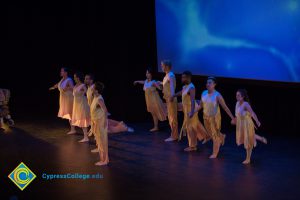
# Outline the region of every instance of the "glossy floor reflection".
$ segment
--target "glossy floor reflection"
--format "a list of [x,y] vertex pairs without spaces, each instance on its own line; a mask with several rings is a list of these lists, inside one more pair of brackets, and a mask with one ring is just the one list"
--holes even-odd
[[[94,144],[79,144],[80,135],[66,136],[67,124],[56,119],[46,121],[19,121],[17,127],[0,134],[0,164],[1,168],[0,195],[1,199],[120,199],[248,199],[299,199],[300,195],[299,186],[300,170],[299,148],[297,148],[298,138],[278,137],[267,136],[271,144],[265,145],[259,144],[253,155],[253,164],[246,166],[241,164],[244,158],[244,149],[236,147],[233,134],[227,134],[227,141],[221,152],[219,159],[213,160],[207,159],[211,151],[211,144],[199,145],[199,151],[186,154],[183,150],[187,143],[186,139],[179,143],[167,143],[163,141],[169,134],[165,131],[154,133],[150,133],[146,131],[150,128],[150,124],[130,124],[136,129],[136,133],[122,133],[109,136],[109,147],[110,165],[106,167],[98,167],[93,165],[98,159],[96,154],[91,154],[90,150],[94,148]],[[22,193],[6,176],[22,161],[38,176]],[[86,173],[90,174],[101,173],[105,178],[98,180],[60,180],[46,181],[41,178],[43,173]]]

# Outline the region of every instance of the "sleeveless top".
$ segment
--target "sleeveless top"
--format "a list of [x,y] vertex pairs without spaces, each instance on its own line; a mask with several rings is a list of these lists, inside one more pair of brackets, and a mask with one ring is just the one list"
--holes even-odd
[[175,93],[176,85],[176,78],[173,72],[170,72],[166,74],[163,80],[163,90],[164,98],[167,99],[171,96],[172,92],[171,94],[170,80],[173,79],[174,79],[174,86],[173,91],[174,89],[173,93]]
[[211,117],[216,116],[220,111],[219,104],[217,98],[220,94],[219,92],[215,91],[211,94],[210,95],[206,89],[202,94],[201,99],[203,106],[203,112],[204,116]]
[[236,117],[240,117],[242,119],[248,118],[248,116],[251,120],[251,113],[249,111],[245,110],[245,103],[247,102],[244,102],[244,103],[240,105],[239,101],[238,103],[237,101],[235,111],[235,115]]
[[144,83],[144,87],[143,88],[144,91],[149,90],[154,91],[157,89],[151,85],[153,85],[154,82],[155,84],[155,80],[148,81],[147,78]]
[[104,101],[103,97],[102,96],[102,95],[97,96],[99,97],[94,97],[90,107],[91,113],[91,118],[92,120],[103,119],[101,118],[105,117],[105,112],[102,107],[100,107],[98,103],[100,99],[101,100]]
[[58,84],[58,90],[62,93],[72,93],[72,91],[64,91],[65,87],[66,89],[67,84],[69,81],[73,82],[71,78],[67,77],[69,78],[64,79],[66,80],[61,79],[61,80]]
[[[187,93],[191,90],[189,89],[195,89],[195,85],[194,87],[193,83],[188,84],[190,85],[185,85],[182,90],[182,101],[184,114],[185,112],[186,114],[191,111],[191,102],[190,95]],[[195,100],[195,102],[195,108],[197,105]]]

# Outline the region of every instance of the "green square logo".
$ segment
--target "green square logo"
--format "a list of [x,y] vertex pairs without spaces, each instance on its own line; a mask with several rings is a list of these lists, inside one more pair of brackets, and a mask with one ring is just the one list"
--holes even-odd
[[22,161],[9,175],[8,177],[17,187],[23,191],[36,177],[36,176]]

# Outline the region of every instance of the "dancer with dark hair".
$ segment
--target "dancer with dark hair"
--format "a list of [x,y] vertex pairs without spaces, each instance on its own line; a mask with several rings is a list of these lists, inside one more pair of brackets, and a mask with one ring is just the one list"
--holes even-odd
[[214,77],[208,77],[207,80],[206,86],[207,90],[204,91],[201,96],[200,107],[199,105],[198,110],[202,108],[203,108],[203,112],[204,124],[206,130],[210,136],[210,137],[213,141],[213,152],[210,158],[215,158],[218,156],[219,150],[221,145],[224,145],[225,141],[225,135],[221,133],[221,117],[220,106],[222,107],[231,119],[231,123],[234,123],[235,119],[229,108],[227,106],[221,94],[215,89],[217,82],[216,78]]
[[84,82],[84,78],[82,74],[83,73],[77,72],[74,75],[74,79],[76,83],[73,90],[74,100],[73,108],[72,121],[72,125],[75,126],[82,128],[84,134],[84,138],[78,142],[87,142],[89,141],[87,129],[90,125],[90,109],[87,100],[86,93],[87,89],[85,84],[82,82]]
[[236,94],[236,97],[237,101],[235,110],[236,120],[236,142],[238,146],[242,144],[244,144],[244,148],[246,149],[246,158],[243,162],[243,164],[248,164],[251,162],[251,158],[252,150],[256,145],[256,140],[257,140],[265,144],[267,144],[267,139],[256,134],[255,133],[255,126],[252,119],[253,118],[259,128],[261,124],[252,108],[251,108],[249,99],[247,91],[244,89],[239,89]]
[[165,139],[165,142],[169,142],[176,141],[178,138],[178,123],[177,114],[178,116],[177,109],[177,98],[172,98],[172,96],[174,96],[176,88],[176,79],[175,74],[171,71],[172,67],[172,63],[168,60],[165,60],[161,62],[162,71],[165,73],[165,76],[162,83],[159,83],[163,85],[163,98],[165,99],[167,106],[167,110],[169,123],[171,130],[171,134],[169,138]]
[[183,89],[179,92],[172,96],[172,98],[180,96],[182,96],[182,102],[184,117],[184,119],[182,127],[179,138],[180,140],[183,133],[186,133],[188,138],[189,147],[185,148],[184,151],[195,151],[197,150],[197,146],[198,140],[200,141],[208,138],[209,137],[205,129],[202,124],[199,120],[198,116],[198,112],[195,109],[197,105],[196,101],[195,100],[195,93],[196,95],[195,87],[191,81],[192,80],[192,76],[191,72],[187,71],[186,71],[182,73],[182,83],[184,84]]
[[90,109],[91,109],[91,116],[93,132],[95,136],[96,141],[100,159],[99,162],[98,162],[94,164],[100,166],[104,165],[107,165],[109,161],[108,152],[108,121],[107,116],[108,114],[102,94],[104,87],[103,83],[97,82],[96,81],[93,92],[94,96]]
[[59,102],[59,108],[58,117],[69,120],[71,129],[67,134],[72,134],[76,133],[75,127],[73,126],[71,122],[72,116],[73,106],[73,102],[74,98],[72,93],[74,85],[73,81],[69,76],[69,72],[68,68],[63,67],[60,71],[60,75],[62,78],[59,83],[56,84],[50,88],[48,89],[51,90],[58,89],[60,93]]
[[158,123],[158,121],[165,121],[167,116],[167,112],[165,107],[161,99],[157,90],[158,87],[159,89],[159,86],[156,81],[152,79],[152,73],[150,68],[146,72],[146,80],[136,81],[134,81],[134,85],[140,84],[144,85],[143,89],[145,93],[145,97],[147,109],[147,111],[151,113],[153,120],[154,126],[150,131],[150,132],[154,132],[159,130]]

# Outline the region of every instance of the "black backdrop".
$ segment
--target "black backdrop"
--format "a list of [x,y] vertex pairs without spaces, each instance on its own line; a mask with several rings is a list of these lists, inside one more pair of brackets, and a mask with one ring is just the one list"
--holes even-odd
[[[58,92],[49,92],[48,88],[59,80],[59,69],[61,65],[84,72],[94,72],[98,80],[105,82],[106,88],[104,95],[107,105],[114,119],[136,122],[150,120],[150,116],[146,113],[143,92],[141,87],[133,87],[132,82],[136,79],[144,79],[146,67],[150,65],[156,69],[155,10],[154,0],[133,1],[93,1],[89,0],[83,1],[76,0],[72,1],[53,1],[45,0],[36,2],[30,1],[7,1],[2,7],[1,47],[2,51],[1,58],[1,74],[0,87],[10,88],[12,92],[11,108],[15,117],[21,119],[25,117],[32,118],[53,118],[57,114],[58,104]],[[298,134],[300,106],[299,84],[290,84],[230,79],[220,79],[218,88],[233,111],[235,104],[235,92],[239,87],[248,89],[253,106],[263,124],[262,131],[271,134]],[[205,88],[205,77],[194,77],[194,82],[199,92]],[[223,117],[225,130],[230,127],[228,117]],[[162,74],[156,73],[156,78],[162,78]]]

